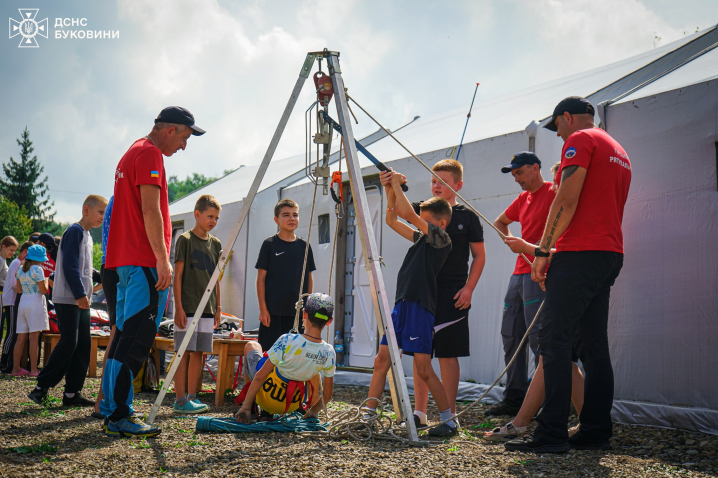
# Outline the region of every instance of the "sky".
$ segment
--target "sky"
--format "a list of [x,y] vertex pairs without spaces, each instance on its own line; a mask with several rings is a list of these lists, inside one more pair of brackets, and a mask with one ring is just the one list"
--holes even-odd
[[[711,0],[458,0],[452,2],[371,0],[170,0],[4,0],[0,5],[0,18],[20,19],[18,8],[38,8],[37,21],[48,18],[48,38],[36,37],[39,48],[18,48],[20,36],[0,38],[0,162],[20,156],[16,140],[26,126],[49,179],[50,192],[60,221],[69,223],[80,218],[82,201],[87,194],[112,195],[115,166],[134,140],[148,134],[159,111],[168,104],[187,107],[207,134],[189,139],[187,149],[165,159],[166,174],[182,178],[194,172],[217,177],[225,170],[260,162],[287,102],[307,52],[327,49],[341,51],[342,75],[350,93],[389,128],[396,128],[414,118],[469,106],[477,81],[479,101],[608,64],[649,50],[718,23],[718,2]],[[313,89],[308,80],[274,157],[279,159],[302,152],[305,146],[303,113],[314,99]],[[119,32],[116,38],[71,38],[71,33],[81,30]],[[360,116],[354,135],[361,137],[376,130],[367,118]],[[56,19],[85,19],[82,26],[55,27]]]

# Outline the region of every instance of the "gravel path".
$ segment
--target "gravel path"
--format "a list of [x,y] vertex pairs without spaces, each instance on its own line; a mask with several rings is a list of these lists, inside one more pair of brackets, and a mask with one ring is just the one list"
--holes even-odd
[[[164,430],[159,437],[143,441],[106,437],[101,431],[101,421],[89,418],[89,409],[61,408],[62,384],[50,394],[57,399],[44,410],[25,397],[34,385],[34,380],[1,375],[0,380],[0,477],[36,476],[240,476],[263,477],[347,476],[358,477],[393,476],[421,477],[426,476],[475,476],[578,477],[629,476],[716,476],[718,472],[718,437],[672,430],[616,425],[612,452],[572,452],[562,455],[537,455],[505,452],[502,445],[477,439],[485,430],[506,420],[484,421],[482,406],[462,417],[463,440],[476,440],[471,443],[449,443],[429,448],[408,447],[395,442],[373,441],[366,443],[304,437],[288,434],[243,435],[194,433],[195,419],[173,417],[169,407],[175,396],[169,393],[156,423]],[[362,387],[337,387],[335,398],[337,407],[357,405],[366,397],[367,389]],[[134,401],[139,412],[149,412],[155,396],[151,394],[139,394]],[[220,409],[212,406],[211,415],[227,416],[236,408],[229,399]],[[99,379],[87,379],[84,395],[90,398],[99,386]],[[213,404],[213,395],[200,395],[204,403]],[[211,378],[204,383],[212,386]],[[429,420],[439,420],[435,414]]]

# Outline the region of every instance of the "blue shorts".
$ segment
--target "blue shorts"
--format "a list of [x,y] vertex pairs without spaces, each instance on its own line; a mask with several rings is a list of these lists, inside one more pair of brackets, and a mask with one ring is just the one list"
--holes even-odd
[[[400,300],[395,305],[392,315],[392,321],[399,348],[405,352],[415,353],[432,354],[432,350],[435,318],[433,314],[422,306],[419,302]],[[381,342],[382,346],[388,343],[385,335]]]

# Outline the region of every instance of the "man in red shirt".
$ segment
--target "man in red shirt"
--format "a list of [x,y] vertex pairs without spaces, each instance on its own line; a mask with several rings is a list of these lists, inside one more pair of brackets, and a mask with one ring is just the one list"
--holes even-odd
[[161,430],[146,424],[132,412],[133,390],[132,382],[148,355],[164,311],[172,278],[172,268],[169,261],[171,231],[167,185],[163,156],[171,156],[180,149],[184,150],[190,135],[202,135],[205,131],[195,126],[192,114],[184,108],[173,106],[163,109],[155,120],[155,125],[150,134],[134,143],[121,159],[115,172],[114,202],[106,253],[106,268],[116,270],[118,277],[116,311],[116,332],[108,351],[102,386],[104,397],[100,406],[101,412],[106,418],[104,429],[106,434],[112,436],[157,436]]
[[[561,181],[542,236],[535,251],[536,258],[532,266],[532,279],[545,287],[546,297],[540,320],[539,345],[543,361],[546,399],[538,418],[539,426],[531,437],[507,442],[506,449],[516,451],[532,451],[538,453],[565,452],[571,448],[601,450],[611,449],[609,439],[612,435],[611,414],[614,382],[607,333],[610,290],[620,272],[623,262],[622,218],[631,180],[631,162],[621,145],[605,132],[594,125],[594,107],[582,97],[568,97],[558,104],[550,121],[545,127],[564,139],[560,169]],[[585,370],[584,405],[580,414],[580,429],[568,439],[567,425],[571,392],[571,359],[574,346]],[[546,269],[551,248],[556,248],[547,274]]]
[[[511,236],[508,226],[517,221],[521,226],[521,237],[529,243],[537,243],[541,236],[551,204],[555,196],[551,182],[545,182],[540,170],[541,162],[534,152],[521,152],[513,156],[511,164],[502,168],[503,173],[511,173],[523,191],[495,221],[494,225],[507,236]],[[531,266],[519,254],[505,297],[501,330],[506,364],[511,360],[544,298],[544,293],[539,285],[531,280]],[[507,382],[502,401],[485,413],[489,416],[516,415],[520,409],[528,390],[527,348],[524,346],[507,374]],[[535,326],[529,336],[529,344],[534,356],[536,368],[538,366],[538,356],[537,330]]]

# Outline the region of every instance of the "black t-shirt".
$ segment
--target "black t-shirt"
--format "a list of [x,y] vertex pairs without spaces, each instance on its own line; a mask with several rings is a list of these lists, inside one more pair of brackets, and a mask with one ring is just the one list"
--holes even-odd
[[397,278],[397,289],[395,301],[406,300],[420,303],[426,309],[435,315],[437,300],[437,275],[450,253],[452,248],[451,240],[448,234],[437,226],[428,224],[428,235],[425,235],[418,230],[414,231],[414,243],[407,252]]
[[[255,268],[267,270],[265,285],[265,299],[270,315],[295,316],[295,304],[298,299],[306,244],[304,240],[298,237],[292,242],[285,241],[275,235],[266,239],[261,246]],[[310,245],[308,254],[306,271],[304,280],[303,293],[308,292],[309,272],[316,270],[312,250]]]
[[[479,242],[484,242],[483,229],[478,215],[460,203],[452,207],[452,218],[446,229],[451,239],[452,248],[450,253],[438,274],[437,283],[439,287],[452,286],[464,287],[468,279],[469,271],[470,243]],[[421,201],[412,203],[415,213],[419,214]]]

